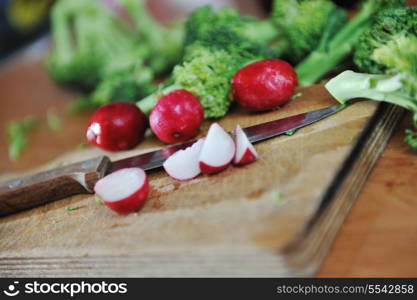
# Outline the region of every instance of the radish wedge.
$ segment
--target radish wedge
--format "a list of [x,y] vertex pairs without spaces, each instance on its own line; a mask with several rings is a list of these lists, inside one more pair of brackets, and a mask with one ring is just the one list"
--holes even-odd
[[235,152],[235,144],[231,136],[218,124],[214,123],[210,127],[200,154],[199,161],[201,172],[205,174],[212,174],[217,173],[227,168],[233,159]]
[[177,151],[173,154],[164,162],[163,166],[165,170],[172,178],[183,181],[192,179],[199,175],[201,172],[199,164],[199,158],[201,150],[204,144],[204,139],[200,139],[191,146],[185,149]]
[[95,184],[94,191],[103,201],[109,208],[120,214],[128,214],[139,210],[143,205],[147,199],[149,191],[149,183],[145,172],[139,168],[125,168],[110,174],[102,178]]
[[255,161],[259,157],[254,147],[250,141],[249,140],[247,136],[240,126],[238,124],[234,131],[236,146],[236,153],[233,162],[236,165],[243,165],[251,163]]

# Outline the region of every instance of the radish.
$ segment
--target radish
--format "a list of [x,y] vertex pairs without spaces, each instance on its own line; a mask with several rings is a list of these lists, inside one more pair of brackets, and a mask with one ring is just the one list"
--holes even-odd
[[233,162],[236,165],[243,165],[251,163],[257,159],[258,155],[254,147],[250,141],[249,140],[247,136],[240,126],[238,124],[234,131],[236,147],[236,153]]
[[180,180],[189,180],[194,178],[200,174],[201,172],[199,164],[199,158],[201,150],[204,144],[204,139],[200,139],[191,146],[183,150],[177,151],[172,155],[164,162],[163,166],[165,170],[169,175],[175,179]]
[[87,140],[94,145],[108,151],[120,151],[129,149],[134,147],[143,139],[147,125],[147,121],[146,117],[138,107],[132,103],[122,102],[115,102],[101,107],[94,112],[89,122],[86,134]]
[[212,174],[217,173],[227,168],[233,159],[235,152],[235,144],[231,136],[218,124],[214,122],[210,127],[200,154],[199,161],[200,168],[202,173],[207,174]]
[[197,97],[185,90],[176,90],[161,98],[151,112],[150,117],[150,126],[157,137],[162,141],[166,143],[177,143],[185,141],[195,137],[204,119],[204,110]]
[[126,168],[117,171],[106,176],[101,179],[95,184],[94,191],[110,209],[120,214],[128,214],[139,210],[143,205],[147,199],[149,191],[149,185],[146,173],[141,168]]
[[234,98],[240,105],[252,111],[263,111],[272,109],[287,102],[293,96],[297,82],[297,75],[293,67],[285,61],[278,59],[267,59],[252,63],[244,67],[237,72],[232,79],[232,90]]

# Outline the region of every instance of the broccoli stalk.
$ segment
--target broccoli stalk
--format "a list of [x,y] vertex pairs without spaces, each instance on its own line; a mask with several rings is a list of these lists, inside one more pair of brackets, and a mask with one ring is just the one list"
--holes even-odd
[[140,34],[141,42],[147,45],[152,51],[152,52],[148,59],[151,69],[156,73],[163,73],[171,67],[181,59],[182,55],[184,39],[184,25],[182,22],[175,24],[169,28],[167,28],[158,23],[148,12],[143,1],[131,0],[122,0],[122,4],[132,17],[135,28]]
[[[362,73],[358,73],[351,71],[345,71],[329,81],[325,86],[331,95],[342,104],[346,103],[348,100],[356,98],[365,98],[390,103],[405,108],[413,113],[413,127],[417,129],[417,97],[409,94],[405,89],[405,83],[403,74],[391,75],[370,74]],[[417,150],[417,132],[410,129],[406,131],[407,136],[405,141],[414,149]]]
[[[202,7],[191,14],[186,23],[186,44],[185,53],[182,63],[175,67],[171,78],[165,83],[163,88],[145,98],[137,103],[143,112],[149,113],[161,96],[175,89],[185,89],[197,96],[204,108],[206,118],[216,118],[224,116],[231,105],[230,94],[230,81],[233,75],[243,66],[256,60],[273,56],[273,52],[268,46],[278,34],[269,21],[259,21],[255,19],[241,16],[234,10],[227,8],[215,12],[209,7]],[[266,30],[258,32],[257,28],[263,28]]]
[[[354,98],[366,98],[391,103],[405,108],[413,113],[413,127],[417,130],[417,21],[417,8],[408,7],[386,10],[376,19],[374,25],[360,37],[358,46],[355,52],[355,61],[362,71],[381,74],[356,73],[351,71],[346,71],[329,81],[326,86],[329,92],[339,101],[343,103]],[[417,133],[408,129],[406,141],[412,148],[417,150]]]
[[365,0],[358,14],[351,20],[339,31],[331,38],[324,37],[317,49],[313,51],[302,61],[296,67],[300,85],[304,86],[313,84],[333,69],[346,58],[351,54],[358,41],[359,37],[371,27],[377,14],[382,10],[395,7],[405,6],[404,0]]
[[402,107],[413,112],[417,113],[417,100],[404,91],[403,75],[399,74],[395,75],[384,75],[376,74],[358,73],[348,70],[331,79],[325,86],[332,96],[342,104],[346,103],[348,100],[356,98],[364,98],[391,103]]

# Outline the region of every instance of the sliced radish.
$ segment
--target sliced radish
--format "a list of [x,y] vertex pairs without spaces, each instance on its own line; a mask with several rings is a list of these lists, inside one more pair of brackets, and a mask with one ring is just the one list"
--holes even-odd
[[149,190],[149,183],[145,172],[139,168],[125,168],[110,174],[101,179],[95,184],[94,191],[104,202],[109,208],[120,214],[126,214],[134,212],[138,210],[142,207],[148,196]]
[[200,154],[199,161],[201,172],[205,174],[212,174],[217,173],[227,168],[232,160],[235,154],[235,144],[231,136],[218,124],[214,122],[211,126],[209,130]]
[[254,161],[258,158],[258,155],[254,147],[249,140],[247,136],[240,126],[238,124],[234,131],[236,146],[236,153],[233,162],[236,165],[243,165],[248,164]]
[[202,148],[204,144],[204,139],[200,139],[195,143],[191,146],[185,149],[176,152],[172,155],[164,162],[163,166],[166,172],[172,177],[178,180],[189,180],[194,178],[200,174],[201,172],[199,164],[199,156]]

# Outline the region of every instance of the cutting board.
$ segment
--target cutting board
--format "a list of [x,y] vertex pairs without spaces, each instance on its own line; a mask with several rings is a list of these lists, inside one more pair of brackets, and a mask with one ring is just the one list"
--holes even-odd
[[[329,249],[336,234],[374,164],[381,153],[403,110],[387,105],[379,105],[369,101],[359,101],[333,116],[298,131],[293,136],[281,136],[255,145],[260,157],[256,163],[242,167],[231,167],[216,176],[201,176],[189,182],[179,182],[167,176],[162,170],[149,173],[151,189],[149,200],[139,212],[126,216],[119,216],[99,203],[93,195],[80,195],[52,203],[0,219],[0,276],[63,276],[67,277],[96,276],[110,277],[117,276],[238,276],[242,277],[287,276],[308,276],[315,273]],[[334,101],[321,84],[299,90],[302,94],[280,109],[260,114],[252,114],[234,106],[229,116],[217,121],[229,131],[239,124],[244,127],[332,105]],[[146,140],[134,150],[120,153],[105,153],[93,148],[70,152],[33,172],[105,154],[117,159],[164,147],[148,132]],[[204,135],[211,123],[206,121],[199,135]],[[6,174],[1,178],[8,179],[22,174]],[[69,205],[76,210],[66,210]]]
[[[93,195],[79,195],[0,219],[0,276],[69,276],[73,277],[92,276],[241,276],[306,276],[314,274],[327,253],[336,234],[374,164],[380,155],[402,111],[391,106],[361,100],[335,115],[298,131],[293,136],[282,136],[255,145],[261,157],[256,163],[240,168],[231,167],[216,176],[201,176],[189,182],[178,182],[170,178],[162,171],[149,173],[151,192],[148,202],[138,213],[127,216],[119,216],[98,203]],[[27,107],[38,114],[44,114],[48,107],[57,104],[58,112],[77,95],[70,90],[60,88],[52,83],[42,66],[45,41],[14,62],[0,72],[0,98],[3,104],[16,104],[13,111],[0,111],[1,119],[20,118]],[[336,104],[321,84],[298,90],[303,94],[281,108],[267,113],[253,114],[234,106],[230,114],[219,121],[228,130],[239,124],[244,127]],[[76,141],[85,129],[86,116],[67,117],[62,114],[66,133],[52,133],[43,122],[31,138],[31,145],[22,157],[25,166],[29,165],[30,160],[46,156],[45,151],[51,152],[49,157],[55,157],[60,147],[68,149],[68,140]],[[132,151],[117,153],[106,153],[94,148],[68,152],[42,167],[23,173],[3,173],[11,163],[4,161],[0,162],[2,168],[1,181],[105,154],[116,160],[165,146],[148,132],[146,140]],[[199,136],[204,136],[210,124],[205,122]],[[71,211],[66,210],[67,205],[76,209]],[[5,144],[0,144],[0,150],[5,150]]]

